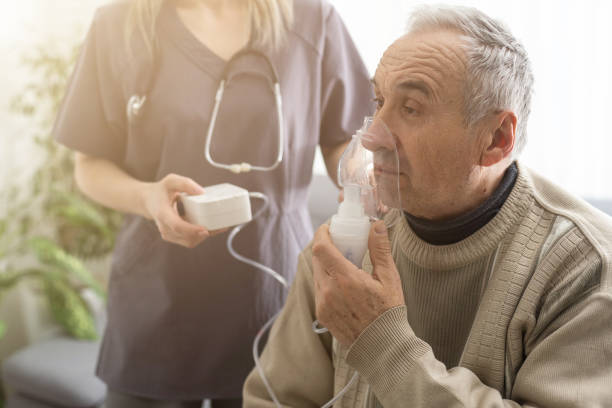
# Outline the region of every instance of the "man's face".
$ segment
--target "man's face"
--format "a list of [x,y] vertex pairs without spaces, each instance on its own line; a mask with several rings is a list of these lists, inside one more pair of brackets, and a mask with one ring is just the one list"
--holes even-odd
[[477,185],[479,157],[481,153],[482,144],[471,129],[465,127],[463,103],[463,88],[465,77],[466,61],[458,34],[450,31],[433,31],[405,36],[399,39],[386,50],[375,73],[374,82],[378,108],[374,120],[382,120],[389,128],[397,145],[400,163],[400,185],[403,209],[416,216],[432,219],[449,218],[464,212]]

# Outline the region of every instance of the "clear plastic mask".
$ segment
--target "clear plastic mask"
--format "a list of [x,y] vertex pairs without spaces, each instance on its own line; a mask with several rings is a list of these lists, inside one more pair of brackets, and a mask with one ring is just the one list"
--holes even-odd
[[399,158],[396,143],[390,131],[383,121],[372,117],[366,117],[362,126],[353,137],[340,159],[338,175],[340,185],[347,191],[346,186],[354,186],[349,189],[354,191],[355,186],[359,187],[359,193],[365,214],[373,221],[383,219],[389,228],[398,219],[397,215],[402,207],[399,185]]

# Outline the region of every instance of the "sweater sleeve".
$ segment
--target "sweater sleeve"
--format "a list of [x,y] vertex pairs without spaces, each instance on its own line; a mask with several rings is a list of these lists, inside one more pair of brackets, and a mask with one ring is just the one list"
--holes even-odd
[[[299,257],[297,274],[282,311],[272,328],[268,341],[260,360],[266,377],[282,406],[298,408],[319,407],[332,398],[334,372],[331,355],[331,336],[328,332],[320,336],[312,331],[312,324],[315,319],[315,309],[311,266],[306,259],[311,259],[309,247]],[[253,408],[276,407],[263,382],[256,367],[247,378],[243,391],[244,407]]]
[[610,406],[612,402],[612,319],[612,293],[604,290],[591,290],[546,323],[546,328],[528,350],[524,361],[517,373],[512,389],[511,400],[503,398],[499,391],[482,383],[472,371],[462,367],[447,369],[444,364],[437,360],[428,344],[419,339],[412,330],[407,320],[406,308],[402,306],[389,310],[370,325],[360,336],[349,349],[347,361],[364,376],[385,408],[405,407],[409,401],[411,407],[552,407],[557,408]]

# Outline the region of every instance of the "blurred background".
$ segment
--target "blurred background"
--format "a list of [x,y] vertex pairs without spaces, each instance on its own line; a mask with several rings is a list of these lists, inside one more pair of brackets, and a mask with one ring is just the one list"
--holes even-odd
[[[69,179],[70,158],[49,143],[48,132],[78,45],[82,40],[95,10],[108,0],[3,0],[0,6],[0,274],[0,361],[26,345],[54,337],[66,331],[74,338],[94,338],[96,325],[103,324],[92,310],[101,307],[93,293],[102,293],[108,268],[108,255],[118,221],[116,216],[81,201]],[[607,153],[612,151],[612,130],[609,119],[612,112],[612,2],[605,0],[560,1],[546,0],[516,0],[512,2],[466,0],[445,2],[476,7],[506,23],[525,46],[531,58],[536,82],[527,145],[521,161],[570,191],[605,208],[612,195],[611,183],[612,165]],[[414,6],[425,2],[390,0],[367,1],[331,0],[344,19],[371,74],[386,47],[403,32],[407,15]],[[318,154],[314,169],[316,182],[326,182],[324,162]],[[317,216],[326,217],[329,209],[313,208]],[[326,194],[334,189],[327,184],[317,194]],[[51,183],[62,177],[60,192]],[[336,197],[333,193],[327,205],[334,206]],[[78,235],[83,229],[88,236]]]
[[[612,162],[607,159],[612,147],[611,130],[608,119],[612,106],[612,3],[604,0],[564,1],[542,0],[516,0],[511,3],[481,0],[445,1],[476,7],[505,22],[526,47],[531,58],[536,79],[535,94],[529,126],[529,141],[523,156],[523,161],[571,191],[586,197],[607,198],[612,196],[609,179]],[[96,8],[107,0],[5,0],[0,6],[0,128],[0,183],[17,176],[26,177],[33,153],[19,135],[28,132],[28,122],[7,111],[10,100],[21,91],[32,75],[23,65],[23,59],[39,46],[53,52],[66,53],[82,39]],[[370,72],[373,73],[383,51],[404,30],[406,14],[419,2],[394,0],[362,1],[332,0],[348,27]],[[324,168],[319,162],[314,171],[324,173]]]

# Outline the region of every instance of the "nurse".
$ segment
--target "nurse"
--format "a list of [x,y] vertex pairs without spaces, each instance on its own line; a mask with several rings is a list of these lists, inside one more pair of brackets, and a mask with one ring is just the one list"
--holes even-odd
[[[320,144],[330,176],[335,179],[338,159],[350,136],[371,109],[372,92],[365,67],[337,12],[324,0],[133,0],[113,3],[98,10],[84,44],[55,127],[56,140],[77,152],[75,173],[78,186],[93,200],[125,213],[125,221],[117,239],[108,293],[108,320],[96,371],[110,389],[106,407],[199,407],[203,398],[212,398],[213,407],[240,407],[243,381],[252,368],[251,345],[256,332],[283,304],[287,292],[272,278],[233,259],[225,248],[226,231],[209,231],[182,220],[176,206],[177,195],[206,193],[201,187],[226,182],[268,195],[271,206],[261,217],[247,226],[233,242],[238,252],[278,271],[291,282],[299,253],[313,234],[306,205],[315,147]],[[257,49],[263,53],[277,72],[283,103],[283,161],[271,171],[235,174],[213,166],[204,158],[204,144],[218,82],[228,60],[241,49]],[[270,165],[278,155],[278,120],[274,96],[269,87],[269,67],[264,58],[249,53],[234,66],[217,115],[210,151],[216,162]],[[145,102],[128,117],[126,106],[134,94]]]

